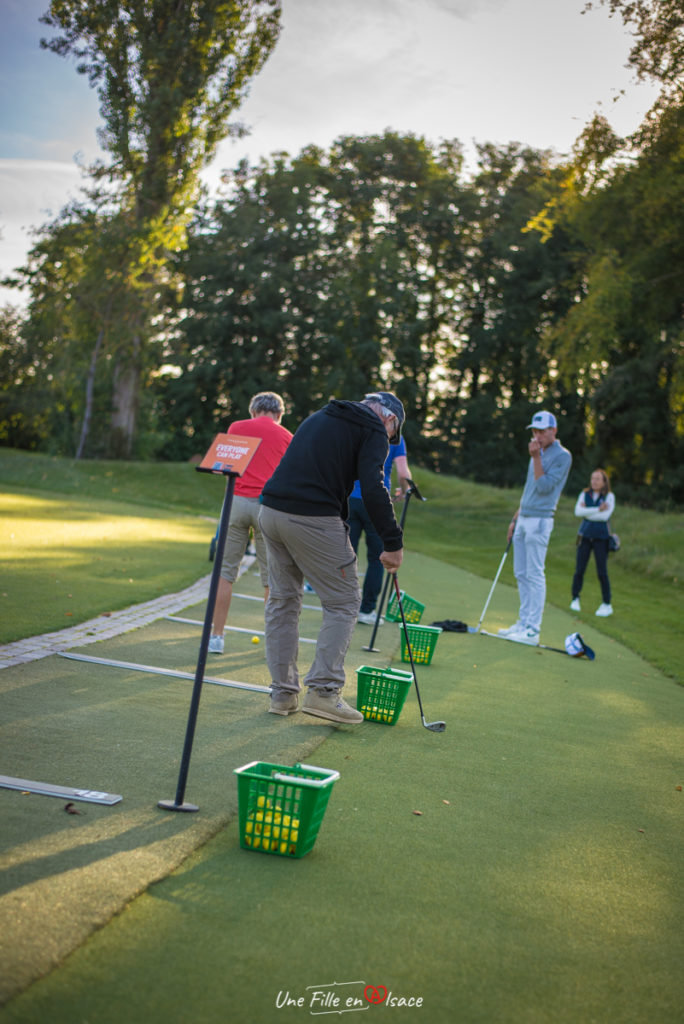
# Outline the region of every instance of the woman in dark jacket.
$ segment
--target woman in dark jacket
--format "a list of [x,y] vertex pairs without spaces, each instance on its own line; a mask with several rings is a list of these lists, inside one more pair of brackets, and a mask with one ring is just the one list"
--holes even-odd
[[597,468],[592,472],[589,486],[581,492],[577,500],[574,514],[582,519],[578,534],[575,572],[572,583],[572,600],[569,608],[575,611],[581,611],[579,598],[587,565],[593,550],[602,595],[602,602],[595,614],[600,617],[605,617],[613,614],[610,583],[607,571],[610,532],[609,521],[615,506],[615,499],[610,487],[609,478],[603,469]]

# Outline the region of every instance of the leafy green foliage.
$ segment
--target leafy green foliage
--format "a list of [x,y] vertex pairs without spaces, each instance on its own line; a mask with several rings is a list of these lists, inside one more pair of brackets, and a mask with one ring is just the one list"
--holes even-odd
[[[200,171],[213,154],[220,139],[231,132],[230,117],[243,98],[250,78],[258,72],[273,48],[279,31],[280,0],[197,0],[191,4],[157,0],[108,0],[95,4],[82,0],[53,0],[42,22],[62,34],[41,43],[61,56],[76,56],[79,70],[98,89],[104,126],[99,139],[112,160],[92,167],[91,177],[115,184],[121,206],[112,219],[118,243],[113,261],[125,290],[125,308],[117,323],[117,343],[109,348],[112,363],[107,385],[111,395],[111,426],[108,442],[111,453],[130,457],[136,440],[141,391],[150,369],[149,347],[155,343],[160,294],[168,283],[169,257],[185,245],[185,228],[198,193]],[[89,287],[97,259],[88,259],[80,281],[90,296],[90,335],[103,341],[112,312],[112,290]]]
[[[21,594],[23,599],[5,615],[5,636],[15,638],[75,623],[64,615],[78,606],[86,618],[187,586],[209,570],[208,547],[220,512],[224,488],[222,478],[196,472],[190,464],[164,462],[150,463],[61,458],[0,448],[0,472],[6,495],[4,514],[8,534],[14,531],[31,550],[30,562],[22,559],[12,547],[5,553],[14,557],[3,569],[3,592]],[[601,600],[593,571],[587,573],[582,599],[592,626],[619,640],[671,676],[681,680],[681,594],[684,577],[684,518],[679,514],[663,514],[618,504],[612,523],[621,536],[622,550],[609,561],[616,613],[611,619],[594,619],[593,610]],[[505,547],[507,526],[520,494],[410,466],[426,502],[412,498],[406,517],[406,547],[492,581]],[[547,558],[548,601],[564,609],[569,604],[578,520],[572,515],[577,494],[569,488],[561,499]],[[61,521],[73,532],[75,521],[86,524],[74,543],[61,544]],[[39,544],[31,527],[39,518],[50,532]],[[460,618],[461,595],[453,593],[451,618]],[[521,490],[526,458],[520,451],[516,460]],[[95,528],[99,520],[110,530],[106,544]],[[514,585],[510,557],[502,581]],[[60,597],[57,604],[45,601],[43,595]],[[48,561],[53,575],[46,579]]]
[[[607,6],[612,14],[619,13],[625,24],[635,33],[635,39],[629,55],[629,64],[641,79],[652,79],[662,84],[664,91],[660,104],[674,91],[679,91],[684,73],[684,12],[680,0],[597,0],[599,5]],[[585,8],[589,10],[595,5],[589,2]]]
[[332,395],[361,397],[365,391],[381,386],[393,388],[413,411],[406,435],[417,452],[427,445],[424,429],[430,414],[432,379],[446,353],[446,325],[451,312],[450,288],[460,260],[461,238],[454,228],[462,193],[458,180],[460,151],[448,146],[435,156],[423,140],[388,133],[380,137],[340,139],[327,154],[310,147],[292,161],[281,154],[253,169],[242,164],[233,175],[229,196],[199,217],[181,267],[186,279],[185,318],[176,337],[176,363],[183,372],[160,385],[161,398],[176,429],[188,443],[198,435],[206,439],[220,420],[244,409],[253,390],[268,387],[283,392],[296,423]]
[[[552,331],[561,377],[569,385],[574,380],[586,397],[587,439],[595,461],[619,481],[620,494],[646,504],[683,503],[681,464],[684,459],[684,422],[682,418],[682,309],[684,305],[684,283],[680,270],[684,256],[681,212],[684,207],[683,154],[684,106],[671,106],[651,126],[647,145],[628,160],[603,162],[609,150],[594,146],[593,133],[585,133],[583,150],[578,153],[576,181],[585,183],[582,193],[564,183],[564,194],[555,206],[555,230],[575,241],[584,272],[578,277],[575,300]],[[591,163],[597,171],[590,178],[585,171]]]
[[684,504],[684,376],[682,357],[683,120],[681,3],[602,0],[636,35],[630,61],[639,74],[664,84],[659,101],[633,137],[620,140],[605,117],[595,116],[580,135],[570,161],[518,144],[480,144],[476,169],[466,176],[458,140],[431,147],[423,138],[395,133],[337,139],[327,152],[310,146],[293,158],[284,152],[225,174],[225,194],[197,205],[198,173],[221,135],[234,130],[229,117],[276,42],[280,9],[277,0],[173,4],[168,0],[54,1],[45,21],[61,34],[44,44],[57,53],[75,55],[103,101],[104,143],[112,162],[92,169],[92,190],[45,230],[24,272],[33,296],[25,323],[9,312],[2,323],[0,442],[82,455],[189,457],[204,451],[217,430],[246,413],[250,396],[268,388],[284,394],[290,429],[332,396],[354,398],[377,386],[396,390],[408,410],[405,434],[413,464],[500,486],[517,487],[519,444],[532,409],[546,404],[560,414],[562,440],[574,454],[570,487],[582,487],[596,464],[606,466],[620,498],[662,508]]

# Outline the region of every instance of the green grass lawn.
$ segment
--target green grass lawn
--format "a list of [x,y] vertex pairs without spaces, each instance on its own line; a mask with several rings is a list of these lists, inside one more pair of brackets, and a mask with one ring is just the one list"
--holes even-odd
[[211,570],[207,552],[222,504],[223,482],[186,465],[75,462],[0,449],[0,537],[0,644],[41,633],[49,632],[181,589]]
[[[76,461],[0,448],[1,503],[3,544],[0,643],[46,632],[184,587],[209,570],[208,547],[222,503],[223,481],[185,464]],[[592,614],[602,601],[592,562],[588,568],[576,627],[580,630],[588,623],[637,652],[680,683],[684,678],[684,658],[681,639],[682,583],[684,579],[684,514],[660,513],[618,506],[612,522],[624,546],[610,561],[615,616],[600,621]],[[411,498],[406,521],[406,547],[493,580],[506,544],[506,527],[519,501],[519,491],[489,487],[416,469],[414,476],[426,502]],[[573,515],[576,494],[562,497],[547,559],[548,601],[564,609],[569,605],[578,520]],[[501,582],[513,582],[512,554],[502,571]],[[459,618],[460,594],[454,593],[450,617]]]
[[[201,807],[198,815],[172,815],[155,805],[174,794],[191,690],[190,682],[54,656],[0,672],[0,741],[6,774],[123,793],[115,808],[89,804],[70,817],[59,800],[0,789],[4,827],[0,834],[0,959],[5,964],[3,1024],[73,1023],[198,1024],[294,1022],[310,1016],[307,1008],[277,1008],[279,992],[308,1000],[310,987],[360,982],[424,1000],[424,1012],[395,1009],[405,1020],[469,1024],[676,1023],[682,1008],[681,854],[682,748],[680,618],[683,547],[682,517],[619,508],[614,520],[624,548],[611,562],[616,615],[607,621],[594,618],[600,592],[589,568],[579,617],[568,611],[574,557],[574,494],[562,500],[548,559],[549,600],[541,638],[556,645],[577,627],[598,654],[593,663],[482,636],[442,634],[431,665],[417,668],[427,719],[446,719],[445,734],[424,731],[413,691],[395,727],[364,723],[355,729],[335,729],[302,714],[283,719],[266,713],[265,695],[205,684],[186,796]],[[24,637],[182,588],[208,572],[207,552],[222,501],[223,483],[186,465],[76,462],[1,450],[4,630]],[[417,470],[416,480],[427,502],[409,502],[402,587],[426,605],[426,619],[459,618],[475,625],[505,547],[505,530],[519,495]],[[341,771],[314,851],[299,862],[238,849],[234,768],[254,759],[292,765],[298,760]],[[193,671],[205,607],[187,609],[199,626],[163,619],[87,648],[96,657]],[[240,631],[229,635],[226,656],[209,661],[209,673],[267,686],[263,647]],[[355,667],[397,663],[398,625],[384,624],[376,641],[380,654],[364,651],[371,629],[358,625],[347,660],[348,697],[353,703]],[[518,601],[509,557],[486,619],[493,629],[512,620]],[[255,630],[263,614],[258,601],[233,601],[231,624]],[[315,637],[320,614],[306,610],[301,635]],[[239,589],[258,597],[260,582],[250,571]],[[301,643],[300,669],[308,668],[314,646]]]
[[[384,1017],[435,1024],[678,1024],[683,1003],[681,909],[682,689],[589,623],[586,633],[597,654],[594,663],[483,636],[442,633],[430,665],[417,666],[426,718],[446,720],[444,734],[423,730],[413,689],[395,726],[366,722],[355,728],[335,728],[301,713],[284,719],[267,713],[266,695],[204,685],[186,797],[201,808],[195,816],[160,811],[155,802],[173,797],[191,690],[190,682],[53,656],[0,672],[0,748],[14,775],[96,786],[124,795],[117,806],[81,805],[79,815],[66,815],[61,800],[0,789],[3,819],[0,841],[0,996],[15,996],[0,1011],[1,1024],[120,1024],[287,1024],[309,1019],[314,988],[360,999],[368,985],[424,1002],[420,1009],[364,1005]],[[254,759],[286,765],[300,761],[340,771],[314,849],[300,861],[239,849],[235,768]],[[484,578],[410,551],[400,572],[404,588],[426,604],[427,620],[448,616],[456,594],[465,620],[475,620],[490,586]],[[161,618],[140,629],[102,641],[86,651],[103,658],[192,670],[201,627]],[[211,674],[263,685],[268,679],[263,647],[237,631],[229,634],[226,654],[208,662]],[[346,697],[354,704],[355,670],[360,664],[398,665],[399,625],[385,624],[379,629],[376,654],[364,651],[371,628],[357,625],[346,661]],[[235,599],[229,623],[253,629],[264,619],[259,602]],[[501,584],[491,622],[494,629],[514,613],[517,592],[510,582]],[[550,636],[565,636],[573,620],[569,612],[550,606],[544,619]],[[321,613],[303,610],[302,637],[315,637]],[[240,580],[240,591],[258,597],[260,581],[252,570]],[[300,644],[300,670],[307,671],[315,648]],[[278,996],[288,992],[303,1004],[278,1008]],[[201,621],[199,604],[184,614]]]

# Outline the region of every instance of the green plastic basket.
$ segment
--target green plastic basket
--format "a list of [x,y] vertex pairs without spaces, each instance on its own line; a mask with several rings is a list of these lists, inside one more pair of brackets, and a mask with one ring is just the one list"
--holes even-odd
[[[400,590],[400,594],[405,618],[407,623],[419,623],[425,609],[425,605]],[[396,595],[393,591],[384,617],[389,621],[401,621],[401,615]]]
[[[407,632],[414,663],[421,664],[430,664],[436,645],[438,637],[442,631],[441,627],[414,625],[407,625]],[[409,652],[405,634],[402,625],[401,630],[401,658],[403,662],[410,662]]]
[[238,780],[238,799],[240,842],[241,848],[293,858],[303,857],[313,848],[334,782],[340,777],[337,771],[297,763],[293,766],[284,766],[264,762],[254,761],[234,770]]
[[357,709],[363,713],[365,719],[391,725],[395,724],[399,717],[412,682],[412,674],[399,669],[383,669],[367,666],[363,666],[357,669],[357,694],[356,703]]

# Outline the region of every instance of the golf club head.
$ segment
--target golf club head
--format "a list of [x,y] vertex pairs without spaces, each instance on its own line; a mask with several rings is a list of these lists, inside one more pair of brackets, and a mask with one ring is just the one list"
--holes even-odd
[[446,727],[446,723],[443,721],[436,721],[431,723],[427,723],[423,716],[422,721],[425,728],[437,732],[441,732],[445,731]]
[[424,502],[426,500],[421,494],[416,484],[412,479],[408,478],[408,482],[411,492],[416,495],[419,500]]

